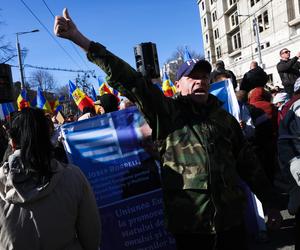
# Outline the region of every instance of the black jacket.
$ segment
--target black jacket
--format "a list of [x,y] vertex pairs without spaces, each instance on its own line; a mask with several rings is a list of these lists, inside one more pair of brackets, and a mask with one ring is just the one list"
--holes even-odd
[[299,73],[300,66],[300,62],[298,62],[298,59],[300,59],[296,56],[286,61],[282,60],[277,64],[277,69],[281,79],[283,85],[286,92],[290,95],[292,95],[294,91],[293,90],[293,86],[297,78],[300,77],[300,71]]
[[248,92],[253,89],[257,87],[264,87],[268,80],[268,76],[264,70],[260,67],[258,66],[255,68],[250,70],[246,73],[244,75],[242,81],[240,85],[240,90],[244,90]]

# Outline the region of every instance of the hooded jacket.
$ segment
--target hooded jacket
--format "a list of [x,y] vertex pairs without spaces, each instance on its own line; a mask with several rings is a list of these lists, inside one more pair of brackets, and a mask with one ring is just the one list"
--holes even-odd
[[152,129],[152,137],[158,146],[162,163],[161,172],[165,213],[165,222],[168,229],[173,233],[213,233],[227,230],[234,226],[242,224],[245,205],[245,197],[240,185],[240,176],[247,182],[262,202],[273,202],[274,194],[253,152],[245,140],[239,125],[235,118],[221,108],[221,103],[216,97],[209,95],[207,104],[198,104],[189,96],[178,95],[174,98],[167,97],[153,84],[122,60],[111,53],[100,44],[91,42],[87,57],[98,66],[108,75],[106,79],[109,85],[116,89],[137,105],[144,115],[149,125]]
[[16,150],[9,158],[0,169],[0,249],[13,250],[52,250],[56,249],[73,250],[80,250],[84,249],[97,250],[99,245],[100,237],[100,221],[94,196],[86,179],[78,167],[69,165],[64,165],[55,160],[51,162],[52,177],[42,183],[38,182],[34,177],[34,173],[27,171],[23,165],[20,156],[20,150]]

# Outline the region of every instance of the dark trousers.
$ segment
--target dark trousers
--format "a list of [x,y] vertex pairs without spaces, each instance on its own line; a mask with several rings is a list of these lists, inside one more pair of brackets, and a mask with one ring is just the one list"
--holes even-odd
[[248,250],[247,241],[246,231],[244,226],[238,226],[224,232],[218,233],[215,235],[196,234],[198,233],[191,234],[174,234],[176,242],[177,250]]

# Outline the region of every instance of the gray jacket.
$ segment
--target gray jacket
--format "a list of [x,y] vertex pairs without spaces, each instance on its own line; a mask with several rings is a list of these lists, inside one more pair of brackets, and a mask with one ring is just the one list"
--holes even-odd
[[278,154],[280,166],[283,174],[289,184],[289,194],[290,196],[289,200],[288,209],[291,214],[295,214],[300,207],[300,178],[299,180],[300,174],[300,100],[296,100],[290,108],[284,118],[280,123],[279,131],[278,146]]
[[24,169],[20,156],[20,150],[16,150],[9,158],[9,159],[0,169],[0,249],[11,250],[36,250],[40,249],[47,250],[60,250],[65,249],[80,250],[85,249],[94,250],[98,249],[100,241],[100,222],[97,208],[94,196],[88,183],[84,175],[78,167],[69,165],[64,165],[53,159],[51,165],[53,174],[50,180],[45,184],[41,185],[36,182],[30,173]]

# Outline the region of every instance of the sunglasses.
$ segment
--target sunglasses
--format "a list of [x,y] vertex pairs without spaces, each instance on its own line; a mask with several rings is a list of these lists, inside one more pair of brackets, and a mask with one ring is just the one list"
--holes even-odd
[[290,51],[284,51],[280,54],[290,53]]

